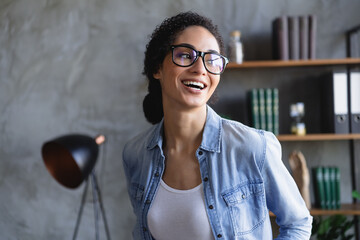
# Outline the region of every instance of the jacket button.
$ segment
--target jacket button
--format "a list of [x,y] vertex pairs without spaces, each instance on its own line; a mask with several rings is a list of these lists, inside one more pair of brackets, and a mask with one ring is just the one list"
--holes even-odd
[[199,151],[199,154],[200,156],[204,154],[203,153],[202,151]]
[[219,234],[218,233],[217,238],[221,238],[222,236],[223,235]]
[[209,205],[209,209],[213,209],[215,207],[213,205]]
[[208,177],[205,177],[204,180],[204,182],[207,182],[208,181]]
[[159,173],[157,173],[159,172],[155,173],[155,177],[159,177]]
[[143,231],[146,232],[147,231],[146,227],[143,227]]
[[147,201],[144,203],[149,204],[152,202],[150,200],[145,200]]

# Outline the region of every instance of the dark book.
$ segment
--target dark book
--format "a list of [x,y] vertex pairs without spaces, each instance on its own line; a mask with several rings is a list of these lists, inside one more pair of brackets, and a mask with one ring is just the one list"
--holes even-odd
[[321,99],[322,99],[321,106],[321,111],[322,133],[329,133],[344,134],[349,133],[349,125],[350,125],[348,109],[348,97],[347,76],[346,72],[329,72],[321,77],[323,88]]
[[299,40],[299,17],[295,16],[292,16],[288,17],[288,25],[289,53],[289,59],[292,60],[299,60],[299,56],[300,52],[299,47],[300,47]]
[[300,54],[299,58],[303,60],[305,60],[309,58],[309,20],[308,16],[300,16],[299,19],[299,33],[300,40],[299,38],[300,44]]
[[338,167],[334,167],[335,181],[335,208],[338,209],[340,208],[341,204],[341,200],[340,183],[340,171]]
[[272,132],[273,132],[273,103],[272,89],[268,88],[266,88],[265,90],[264,88],[265,94],[265,108],[266,126],[266,130]]
[[280,134],[279,133],[279,92],[277,88],[273,88],[272,91],[272,95],[273,101],[272,101],[273,121],[273,133],[276,135]]
[[330,172],[330,168],[328,167],[322,167],[323,175],[324,192],[325,200],[325,208],[327,209],[331,209],[332,207],[332,198],[331,189]]
[[259,109],[258,98],[258,91],[255,87],[248,92],[250,105],[251,120],[252,126],[253,127],[257,129],[260,129]]
[[351,72],[350,75],[350,87],[349,85],[350,93],[350,114],[349,114],[351,119],[350,122],[351,133],[360,133],[360,72]]
[[259,88],[258,91],[258,100],[259,108],[258,106],[259,112],[259,117],[260,129],[266,130],[266,123],[265,100],[265,93],[263,88]]
[[288,23],[287,18],[286,16],[282,16],[275,19],[272,24],[272,44],[273,58],[276,60],[289,60],[289,56],[288,31]]
[[315,15],[310,15],[309,18],[309,59],[315,59],[316,57],[316,49],[317,31],[317,19]]
[[315,206],[319,208],[324,209],[326,208],[325,201],[325,195],[324,182],[323,171],[322,167],[314,167],[313,169],[312,167],[313,185],[315,200]]

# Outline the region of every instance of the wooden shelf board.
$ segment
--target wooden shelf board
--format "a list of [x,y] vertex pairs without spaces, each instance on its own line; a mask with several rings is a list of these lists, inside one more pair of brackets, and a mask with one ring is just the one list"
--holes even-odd
[[287,61],[277,60],[253,61],[245,61],[241,64],[238,64],[231,62],[227,65],[228,70],[229,69],[246,68],[257,68],[264,67],[262,68],[284,67],[292,67],[315,66],[338,65],[343,65],[360,64],[360,58],[345,58],[343,59],[325,59],[303,60],[291,60]]
[[355,140],[360,139],[360,134],[307,134],[303,136],[288,134],[290,135],[278,135],[277,137],[279,141],[314,141],[333,140]]
[[315,216],[324,215],[335,215],[339,214],[344,215],[360,215],[360,205],[358,204],[342,204],[341,208],[339,209],[334,210],[318,209],[311,209],[310,211],[311,215]]
[[[317,209],[315,208],[310,210],[310,214],[313,216],[322,216],[341,215],[346,215],[351,216],[349,215],[356,216],[360,216],[360,204],[342,204],[340,209],[333,210],[321,209]],[[270,216],[273,217],[276,215],[271,212],[270,211]]]

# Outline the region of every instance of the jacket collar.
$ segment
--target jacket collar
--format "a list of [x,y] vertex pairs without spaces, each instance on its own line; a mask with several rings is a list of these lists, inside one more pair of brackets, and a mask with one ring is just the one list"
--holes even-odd
[[[221,118],[211,107],[207,106],[207,117],[203,133],[202,141],[200,147],[202,150],[214,152],[220,152],[220,146],[222,131]],[[159,123],[154,126],[151,136],[147,144],[147,149],[152,149],[157,146],[161,149],[163,141],[163,119]]]

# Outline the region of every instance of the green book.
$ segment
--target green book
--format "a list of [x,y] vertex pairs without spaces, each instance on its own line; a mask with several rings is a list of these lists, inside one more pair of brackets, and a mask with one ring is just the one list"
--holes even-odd
[[256,88],[252,88],[254,89],[251,89],[249,95],[250,93],[250,104],[252,123],[252,127],[259,129],[260,127],[259,111],[258,98],[258,91]]
[[264,88],[265,98],[265,112],[266,130],[272,132],[273,132],[273,113],[272,109],[273,103],[272,104],[273,99],[272,94],[272,89],[268,88],[266,88],[265,90]]
[[335,183],[336,179],[335,171],[334,167],[330,167],[328,168],[329,174],[329,179],[330,189],[330,193],[329,208],[332,209],[336,209],[336,194]]
[[327,209],[331,209],[331,201],[332,203],[331,195],[331,191],[330,176],[330,172],[328,167],[324,167],[322,168],[323,172],[323,180],[324,184],[325,202],[325,208]]
[[272,99],[273,97],[272,105],[272,109],[273,115],[272,113],[273,121],[273,132],[275,135],[279,135],[279,93],[277,88],[273,88],[272,91]]
[[338,167],[334,167],[335,177],[335,208],[338,209],[340,208],[341,203],[341,199],[340,195],[341,197],[340,188],[340,171]]
[[258,91],[258,97],[259,113],[259,117],[260,129],[266,130],[266,125],[265,108],[265,95],[264,90],[263,88],[259,88]]
[[315,203],[316,207],[323,209],[325,209],[325,198],[324,183],[323,172],[322,167],[314,167],[313,169],[312,167],[313,179],[313,183],[315,199]]

